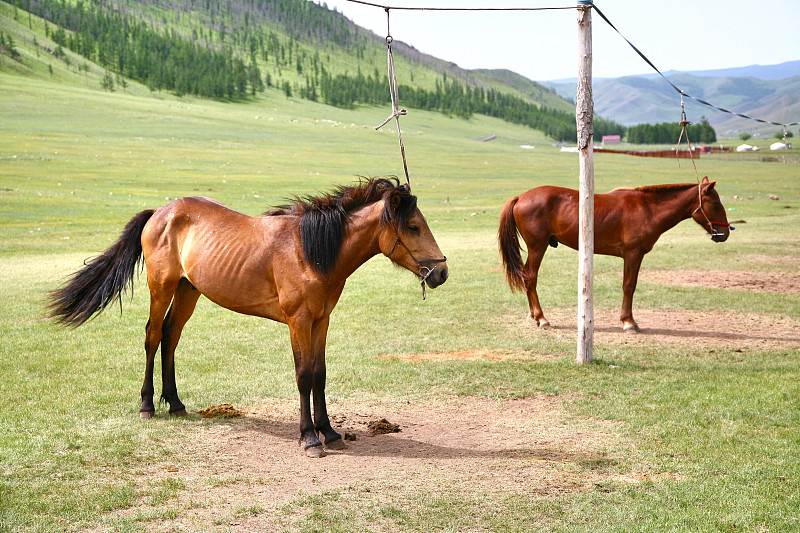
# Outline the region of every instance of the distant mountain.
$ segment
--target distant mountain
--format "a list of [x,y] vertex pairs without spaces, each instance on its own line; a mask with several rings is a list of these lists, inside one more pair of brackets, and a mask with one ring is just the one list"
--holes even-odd
[[[731,111],[762,119],[779,122],[794,122],[800,118],[800,60],[777,65],[767,66],[755,65],[747,67],[685,73],[664,73],[668,80],[688,94]],[[595,113],[625,125],[678,121],[680,116],[680,95],[658,75],[650,75],[594,80]],[[700,104],[692,99],[685,98],[687,117],[694,122],[705,116],[721,136],[734,136],[740,131],[761,132],[766,133],[780,127],[747,120]],[[545,83],[564,98],[575,99],[575,83]],[[741,77],[737,73],[748,74]]]
[[[695,76],[726,77],[750,77],[765,80],[778,80],[800,75],[800,60],[796,61],[791,61],[773,65],[752,65],[741,67],[726,68],[722,69],[689,71],[675,71],[673,70],[663,73],[667,76],[678,74],[687,74]],[[658,77],[657,73],[647,74],[648,77]]]
[[[719,69],[688,71],[669,70],[662,72],[666,77],[679,74],[686,74],[694,76],[727,77],[751,77],[766,80],[777,80],[800,75],[800,60],[771,65],[754,65]],[[577,78],[572,77],[540,82],[549,87],[576,84]],[[659,77],[658,73],[652,72],[628,76],[633,77],[654,78]],[[594,77],[595,82],[604,81],[613,78]]]

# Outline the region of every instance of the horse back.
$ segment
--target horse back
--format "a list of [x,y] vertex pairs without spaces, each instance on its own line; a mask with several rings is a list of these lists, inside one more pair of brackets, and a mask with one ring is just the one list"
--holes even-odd
[[[520,196],[515,209],[515,217],[521,235],[528,245],[542,249],[548,244],[552,244],[552,239],[574,249],[578,249],[579,231],[579,190],[554,186],[541,186],[530,190]],[[622,256],[631,234],[630,227],[635,224],[630,221],[642,218],[641,207],[634,189],[620,188],[606,194],[595,194],[594,201],[595,222],[594,227],[595,252],[607,255]],[[641,226],[647,225],[643,220]]]
[[578,192],[573,189],[554,186],[539,186],[520,195],[514,209],[514,215],[519,231],[529,248],[534,247],[538,248],[546,245],[553,236],[560,242],[573,248],[577,248],[578,238]]
[[190,197],[177,200],[157,210],[143,231],[142,246],[152,292],[154,286],[167,285],[185,277],[202,294],[219,305],[235,311],[278,319],[277,302],[278,296],[274,278],[276,255],[285,262],[298,255],[286,252],[296,248],[297,231],[286,228],[288,217],[251,217],[230,209],[211,199],[203,197]]

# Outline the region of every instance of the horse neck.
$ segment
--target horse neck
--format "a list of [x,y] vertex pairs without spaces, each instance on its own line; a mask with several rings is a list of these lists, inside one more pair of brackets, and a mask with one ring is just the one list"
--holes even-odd
[[383,200],[355,210],[349,214],[345,224],[341,246],[336,264],[333,271],[333,277],[344,280],[348,277],[365,262],[380,252],[379,237],[381,228],[380,217],[383,210]]
[[691,217],[698,203],[697,186],[687,184],[686,188],[677,188],[669,190],[659,190],[651,193],[654,197],[654,204],[658,207],[654,210],[653,219],[653,223],[658,226],[663,227],[663,231],[672,228],[680,222]]

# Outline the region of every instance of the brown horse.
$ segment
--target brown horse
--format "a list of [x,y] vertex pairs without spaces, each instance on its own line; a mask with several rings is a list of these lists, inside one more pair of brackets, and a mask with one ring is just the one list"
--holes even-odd
[[[636,333],[641,331],[632,314],[632,301],[643,256],[650,251],[660,236],[683,220],[692,218],[711,235],[713,242],[724,242],[733,228],[728,224],[725,210],[715,189],[715,182],[709,182],[707,176],[700,184],[678,184],[616,189],[606,194],[596,194],[594,202],[595,219],[594,232],[595,253],[622,257],[624,262],[623,301],[620,319],[626,333]],[[556,247],[560,242],[574,249],[578,249],[578,191],[554,186],[540,186],[507,201],[500,217],[499,245],[508,283],[513,290],[526,290],[528,298],[530,317],[540,328],[549,328],[550,324],[542,312],[536,290],[539,267],[548,245]],[[518,232],[523,237],[528,249],[527,261],[522,262]]]
[[[131,287],[136,266],[144,256],[151,299],[145,339],[146,362],[140,417],[149,418],[155,413],[153,377],[154,354],[161,345],[162,377],[162,399],[168,402],[171,415],[187,414],[177,394],[174,369],[174,352],[183,328],[191,316],[201,294],[226,309],[283,322],[289,327],[300,399],[300,438],[309,457],[325,456],[317,431],[323,435],[326,449],[344,449],[340,434],[332,428],[326,409],[325,392],[326,373],[325,350],[329,317],[341,294],[347,278],[362,264],[380,252],[417,275],[432,288],[447,281],[448,266],[409,188],[387,179],[369,179],[318,197],[297,198],[292,205],[277,208],[256,219],[231,210],[206,197],[182,198],[158,209],[142,211],[129,222],[118,241],[103,254],[91,260],[61,288],[51,293],[51,316],[68,325],[79,326]],[[312,422],[310,397],[313,390],[314,417]]]

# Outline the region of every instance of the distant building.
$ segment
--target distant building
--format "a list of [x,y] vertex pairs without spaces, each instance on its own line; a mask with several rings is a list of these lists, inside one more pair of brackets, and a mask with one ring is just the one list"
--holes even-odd
[[603,136],[602,137],[602,145],[616,145],[621,143],[621,136],[619,135],[605,135]]

